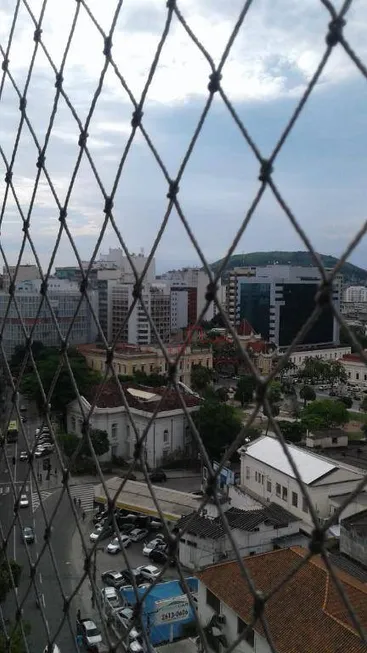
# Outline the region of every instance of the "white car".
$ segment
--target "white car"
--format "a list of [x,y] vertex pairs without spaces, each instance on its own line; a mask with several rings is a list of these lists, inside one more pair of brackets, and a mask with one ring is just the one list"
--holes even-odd
[[102,642],[102,637],[100,632],[95,623],[91,620],[83,620],[81,624],[82,634],[83,634],[83,638],[88,648],[91,648]]
[[29,507],[29,500],[27,496],[27,495],[24,494],[20,496],[19,505],[21,508],[25,508]]
[[43,445],[38,445],[40,446],[37,446],[35,451],[34,453],[35,457],[41,457],[46,450]]
[[144,544],[143,551],[143,555],[147,556],[151,555],[150,554],[157,546],[164,545],[164,540],[163,536],[158,538],[158,536],[149,542]]
[[[131,545],[131,541],[129,537],[125,535],[120,535],[120,538],[116,537],[107,545],[106,550],[109,554],[114,554],[118,553],[121,549],[121,545],[125,548],[126,548]],[[120,542],[121,539],[121,544]]]
[[148,534],[148,530],[146,529],[141,529],[137,528],[132,530],[129,534],[129,538],[134,542],[138,542],[144,539]]
[[95,542],[98,538],[103,529],[103,525],[101,524],[96,524],[94,530],[90,535],[90,540],[93,542]]
[[144,566],[140,566],[136,568],[136,571],[138,571],[142,577],[152,582],[153,581],[160,575],[160,570],[156,567],[152,565],[148,565]]
[[130,640],[134,640],[138,638],[140,634],[136,628],[131,626],[134,619],[134,613],[131,607],[125,607],[118,610],[117,609],[117,613],[124,629],[128,631],[128,635]]
[[108,601],[108,602],[113,609],[115,609],[119,607],[121,607],[121,602],[119,594],[115,587],[106,587],[101,589],[101,593],[103,601]]

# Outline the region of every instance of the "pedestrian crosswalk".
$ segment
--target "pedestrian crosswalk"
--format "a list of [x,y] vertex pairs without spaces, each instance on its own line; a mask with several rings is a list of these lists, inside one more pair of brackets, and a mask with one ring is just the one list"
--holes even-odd
[[49,492],[41,490],[38,494],[38,492],[32,492],[32,511],[35,512],[42,502],[43,503],[50,496],[51,496],[52,492]]
[[80,502],[80,508],[86,512],[93,510],[94,506],[94,484],[84,484],[82,485],[76,485],[70,487],[70,493],[73,500],[76,499],[76,506],[79,507],[79,500]]

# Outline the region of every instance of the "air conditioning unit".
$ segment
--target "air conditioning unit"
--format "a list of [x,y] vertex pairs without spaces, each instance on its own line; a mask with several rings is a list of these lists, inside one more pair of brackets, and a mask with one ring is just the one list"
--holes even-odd
[[216,617],[216,622],[217,620],[218,625],[225,625],[226,623],[226,616],[222,614],[218,614]]

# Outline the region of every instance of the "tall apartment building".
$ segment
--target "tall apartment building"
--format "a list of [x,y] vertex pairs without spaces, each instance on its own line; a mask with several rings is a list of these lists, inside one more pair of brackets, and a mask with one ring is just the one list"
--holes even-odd
[[344,295],[344,301],[350,303],[348,302],[357,303],[367,303],[367,286],[350,286],[346,288]]
[[11,282],[18,283],[18,282],[36,280],[40,279],[41,277],[39,269],[37,265],[28,264],[24,265],[20,265],[18,269],[14,266],[9,266],[9,270],[3,265],[3,290],[8,291]]
[[131,309],[134,300],[133,295],[134,284],[114,283],[111,289],[111,333],[112,339],[139,345],[147,345],[157,343],[158,339],[148,319],[148,312],[162,341],[169,342],[171,329],[171,299],[169,291],[164,285],[145,284],[142,289],[142,298],[143,302],[137,301],[133,309]]
[[[180,270],[171,270],[162,275],[161,279],[167,282],[171,283],[171,288],[176,287],[186,287],[188,292],[188,320],[186,325],[193,325],[200,316],[205,306],[206,302],[205,295],[206,295],[209,278],[205,271],[199,268],[184,268]],[[213,318],[218,311],[215,304],[211,303],[204,316],[205,321]],[[225,290],[224,286],[219,285],[218,292],[218,296],[219,302],[224,304],[224,296]]]
[[[128,259],[121,248],[110,248],[108,254],[100,254],[100,259],[98,262],[99,265],[107,264],[108,265],[112,264],[117,268],[121,270],[124,275],[130,275],[132,280],[134,279],[133,269]],[[130,254],[130,257],[133,263],[135,269],[139,276],[142,274],[147,263],[148,259],[142,252],[138,254]],[[151,282],[155,280],[156,276],[155,259],[153,258],[148,267],[146,274],[144,278],[144,282]],[[125,277],[124,281],[129,281]]]
[[[45,300],[39,313],[39,309],[42,298],[40,293],[41,279],[31,280],[25,280],[15,285],[15,295],[19,313],[13,300],[7,313],[7,309],[10,297],[7,292],[0,292],[0,319],[4,326],[2,342],[7,357],[11,356],[16,346],[24,344],[26,338],[32,330],[33,340],[41,341],[45,346],[60,346],[60,339],[48,304]],[[79,308],[80,292],[78,285],[65,280],[50,278],[48,282],[48,289],[47,296],[62,336],[66,336],[71,326],[68,342],[71,346],[95,342],[97,334],[97,327],[90,306],[84,297]],[[88,290],[88,298],[93,309],[97,314],[97,292]],[[22,325],[22,320],[24,325],[25,335]]]
[[[247,319],[254,329],[265,339],[273,342],[280,347],[289,345],[311,314],[315,306],[315,298],[320,282],[320,276],[318,268],[275,265],[260,267],[238,268],[231,271],[227,291],[227,309],[232,326],[238,326],[242,320]],[[318,319],[305,336],[302,344],[307,345],[339,343],[339,328],[330,308],[326,307]],[[333,284],[332,301],[339,310],[340,306],[342,277],[338,276]]]

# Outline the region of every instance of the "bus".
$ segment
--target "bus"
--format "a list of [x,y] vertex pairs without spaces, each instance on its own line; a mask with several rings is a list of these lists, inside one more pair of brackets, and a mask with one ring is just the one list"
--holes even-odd
[[11,420],[9,424],[7,434],[7,443],[16,442],[18,438],[18,425],[17,420]]

